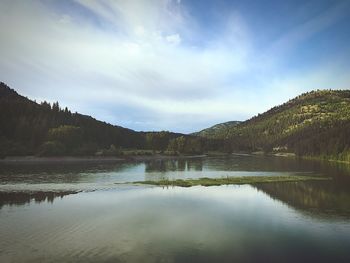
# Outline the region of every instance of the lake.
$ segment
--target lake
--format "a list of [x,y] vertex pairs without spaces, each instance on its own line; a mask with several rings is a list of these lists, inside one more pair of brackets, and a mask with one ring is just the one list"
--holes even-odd
[[[0,164],[0,262],[297,262],[350,262],[350,166],[342,164],[275,157],[233,155],[228,157],[211,157],[191,159],[139,162],[123,162],[112,164]],[[312,175],[332,177],[332,181],[318,181],[271,183],[252,185],[231,185],[205,187],[199,186],[189,188],[144,186],[123,183],[136,181],[187,178],[236,176],[262,176],[266,175]]]

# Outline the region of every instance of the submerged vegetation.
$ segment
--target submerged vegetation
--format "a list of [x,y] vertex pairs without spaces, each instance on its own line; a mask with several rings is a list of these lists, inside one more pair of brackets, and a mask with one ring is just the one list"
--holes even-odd
[[201,185],[202,186],[214,186],[234,184],[257,184],[261,183],[284,182],[311,181],[330,180],[332,179],[328,177],[303,176],[245,176],[243,177],[232,177],[212,178],[208,178],[190,179],[182,180],[184,179],[168,180],[164,180],[154,181],[150,180],[133,182],[136,184],[144,184],[162,186],[173,186],[188,187]]

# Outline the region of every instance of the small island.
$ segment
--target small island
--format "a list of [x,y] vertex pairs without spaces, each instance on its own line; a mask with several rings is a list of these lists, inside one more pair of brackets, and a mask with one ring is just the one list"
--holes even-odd
[[210,178],[206,177],[195,179],[188,179],[164,180],[154,181],[150,180],[133,182],[135,184],[143,184],[161,186],[177,186],[181,187],[204,186],[213,186],[226,185],[235,184],[233,185],[250,184],[268,183],[277,182],[286,182],[309,181],[317,181],[332,180],[328,177],[304,176],[245,176],[243,177],[232,177]]

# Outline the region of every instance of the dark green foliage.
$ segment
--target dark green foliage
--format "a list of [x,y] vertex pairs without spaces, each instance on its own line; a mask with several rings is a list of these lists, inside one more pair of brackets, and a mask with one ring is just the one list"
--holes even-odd
[[215,136],[209,137],[225,140],[226,150],[233,151],[293,152],[299,155],[312,155],[330,157],[342,160],[349,158],[350,140],[350,90],[341,91],[323,90],[309,92],[301,95],[280,106],[275,107],[266,112],[228,129],[217,130]]
[[183,154],[199,154],[204,152],[206,148],[206,140],[202,138],[198,137],[184,136],[180,136],[182,137],[175,138],[170,141],[168,145],[168,151],[173,152],[177,152]]
[[94,152],[91,148],[94,143],[83,144],[83,136],[81,128],[75,126],[67,125],[62,125],[56,128],[51,128],[48,132],[47,139],[48,141],[41,146],[40,155],[46,156],[71,155],[79,155],[92,154],[96,151],[96,147],[93,148]]
[[98,121],[91,117],[75,113],[71,113],[66,107],[63,111],[57,102],[52,105],[46,102],[38,104],[18,94],[3,83],[0,84],[0,155],[4,156],[9,155],[26,155],[43,153],[43,149],[54,148],[52,144],[44,146],[43,144],[47,141],[59,142],[64,145],[66,154],[95,154],[91,151],[108,148],[112,144],[117,147],[132,148],[141,148],[145,146],[145,135],[132,130],[108,124],[104,122]]
[[91,156],[96,154],[99,149],[99,148],[96,142],[83,142],[80,147],[74,150],[74,155],[82,156],[83,155]]
[[280,106],[275,107],[244,122],[230,122],[214,126],[197,134],[198,136],[167,132],[136,132],[132,130],[98,121],[91,117],[71,112],[66,108],[62,110],[57,102],[52,104],[45,102],[38,104],[18,94],[3,83],[0,83],[0,158],[12,155],[93,155],[97,153],[104,155],[119,155],[123,149],[141,149],[170,154],[198,154],[210,151],[232,152],[243,151],[292,152],[304,156],[321,156],[325,158],[346,161],[350,161],[350,90],[338,91],[327,90],[310,92],[301,95]]
[[39,155],[42,156],[60,156],[65,155],[67,151],[65,145],[58,141],[47,141],[40,147],[40,151]]
[[68,125],[62,125],[56,128],[51,128],[48,132],[48,136],[47,136],[49,141],[55,141],[59,142],[69,149],[73,149],[81,146],[83,139],[83,135],[81,130],[79,127]]
[[0,83],[0,157],[18,155],[30,155],[35,154],[55,156],[56,155],[94,155],[97,153],[110,156],[120,154],[121,148],[128,149],[149,149],[161,151],[166,150],[170,140],[183,135],[182,134],[167,132],[138,132],[118,126],[99,121],[89,116],[76,113],[71,113],[67,108],[61,109],[58,102],[51,104],[45,101],[39,104],[20,95],[4,83]]
[[112,144],[108,149],[104,149],[100,151],[97,152],[96,155],[101,156],[117,156],[122,154],[123,153],[119,150]]
[[154,151],[158,150],[164,152],[167,148],[170,140],[179,136],[181,135],[179,134],[173,133],[165,131],[160,131],[162,132],[150,132],[146,134],[146,142],[147,148],[152,150]]
[[214,136],[214,138],[218,135],[224,133],[222,132],[227,131],[232,128],[236,126],[242,122],[240,121],[230,121],[228,122],[217,124],[211,127],[192,134],[192,135],[197,136],[213,138]]

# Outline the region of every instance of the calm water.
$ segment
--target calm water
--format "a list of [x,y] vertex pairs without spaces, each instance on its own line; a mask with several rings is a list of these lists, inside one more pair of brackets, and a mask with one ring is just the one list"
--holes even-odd
[[[0,165],[0,262],[210,262],[350,262],[350,166],[271,157],[233,156],[229,158],[213,158],[100,165]],[[126,185],[114,183],[171,178],[277,175],[281,174],[316,175],[333,176],[333,181],[281,183],[250,185],[181,188],[177,187],[169,188]]]

